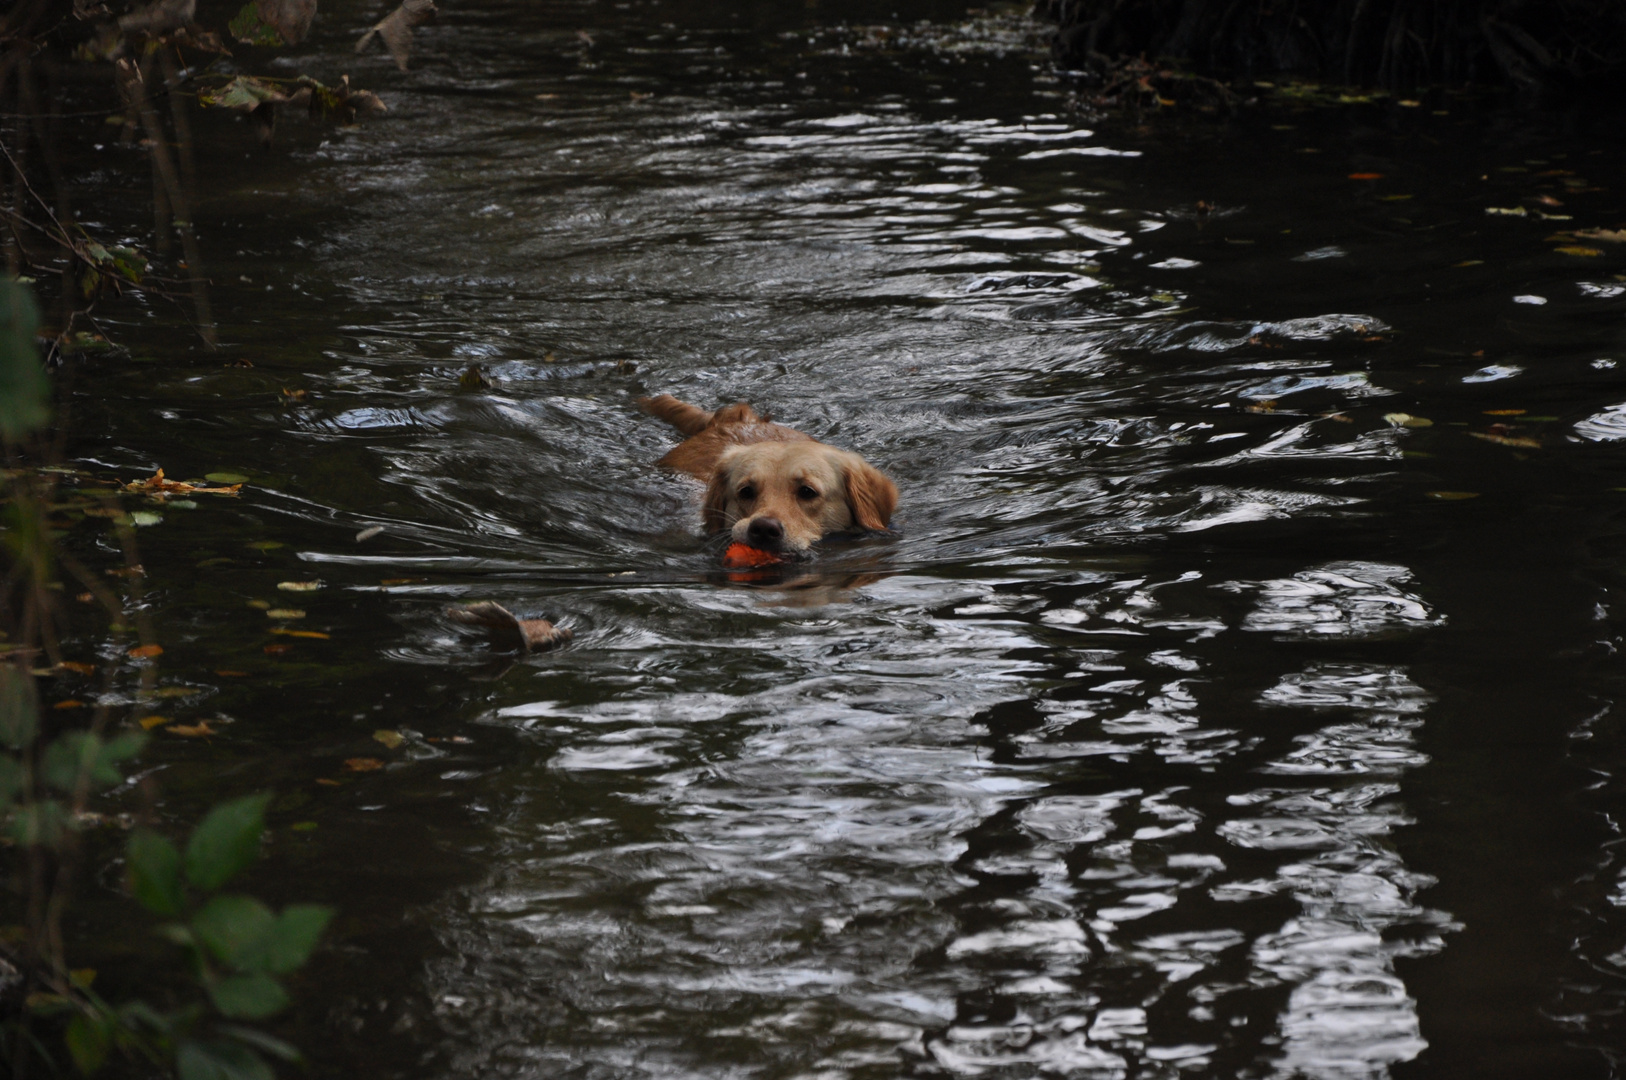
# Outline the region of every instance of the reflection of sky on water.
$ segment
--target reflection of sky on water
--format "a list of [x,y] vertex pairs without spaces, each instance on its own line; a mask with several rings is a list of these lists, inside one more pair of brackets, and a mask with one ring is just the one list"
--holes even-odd
[[[1200,652],[1205,643],[1262,628],[1318,639],[1380,636],[1434,623],[1400,567],[1345,562],[1216,590],[1198,574],[1099,581],[1064,606],[1020,581],[980,597],[952,584],[899,577],[870,586],[845,629],[861,649],[833,652],[818,615],[782,629],[773,646],[788,678],[742,694],[671,692],[661,672],[670,643],[628,643],[622,695],[585,706],[545,700],[508,706],[491,718],[550,748],[549,769],[602,792],[585,811],[536,826],[517,808],[504,817],[511,850],[487,883],[446,919],[445,937],[462,959],[430,974],[445,1023],[466,1025],[473,1044],[459,1066],[508,1074],[504,1056],[527,1030],[532,1063],[643,1062],[662,1075],[716,1076],[719,1047],[840,1078],[927,1061],[952,1075],[1148,1076],[1236,1061],[1283,1076],[1374,1077],[1423,1048],[1412,1000],[1392,969],[1395,956],[1436,950],[1449,918],[1416,904],[1422,886],[1386,842],[1407,817],[1397,797],[1399,776],[1423,761],[1412,739],[1430,700],[1398,666],[1322,661],[1283,671],[1255,697],[1257,723],[1210,727],[1201,708],[1231,677]],[[507,982],[547,989],[573,1017],[567,1035],[524,995],[505,995],[482,974],[500,967]],[[1058,662],[1007,743],[1015,753],[990,753],[989,737]],[[1206,595],[1247,599],[1231,612],[1186,610]],[[1232,794],[1217,802],[1189,781],[1202,774]]]

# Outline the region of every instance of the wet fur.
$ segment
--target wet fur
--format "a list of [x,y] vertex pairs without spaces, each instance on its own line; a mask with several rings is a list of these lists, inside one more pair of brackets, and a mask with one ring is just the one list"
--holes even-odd
[[[702,510],[707,533],[727,532],[738,542],[791,554],[805,554],[813,542],[832,533],[862,530],[886,532],[899,495],[893,482],[857,455],[817,441],[802,432],[772,422],[743,402],[709,412],[665,394],[638,402],[645,411],[670,423],[687,438],[658,463],[695,477],[707,485]],[[817,499],[806,499],[797,494],[804,486],[816,492]],[[743,500],[741,490],[749,490],[756,497]]]

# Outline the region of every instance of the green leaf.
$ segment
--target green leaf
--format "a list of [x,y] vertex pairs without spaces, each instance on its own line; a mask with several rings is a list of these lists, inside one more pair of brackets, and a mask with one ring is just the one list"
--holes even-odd
[[185,900],[181,875],[181,854],[170,840],[154,832],[143,830],[133,833],[128,844],[127,861],[131,894],[148,910],[158,915],[179,916],[184,908]]
[[208,987],[209,995],[215,1006],[223,1015],[235,1019],[261,1020],[277,1014],[288,1005],[289,999],[278,981],[266,974],[248,974],[227,977],[214,982]]
[[186,876],[193,886],[205,891],[215,891],[258,858],[261,835],[264,829],[264,812],[270,798],[268,793],[241,798],[215,807],[191,835],[185,854]]
[[13,282],[0,282],[0,440],[12,441],[45,424],[49,417],[49,382],[37,354],[34,339],[38,326],[38,315],[30,290]]
[[121,782],[123,777],[115,762],[140,748],[139,740],[131,747],[128,734],[114,741],[119,745],[106,744],[92,732],[69,732],[49,745],[42,756],[41,768],[45,782],[64,792],[75,792],[82,778],[88,778],[93,785],[108,786]]
[[292,973],[304,964],[318,943],[323,932],[335,913],[333,908],[323,905],[300,904],[287,906],[277,919],[267,943],[266,957],[268,970],[280,974]]
[[[0,664],[0,742],[11,749],[20,749],[32,743],[38,732],[38,711],[32,681],[29,677],[10,664]],[[7,407],[4,397],[4,388],[0,385],[0,415]]]
[[268,907],[251,897],[230,895],[215,897],[194,916],[191,925],[195,934],[218,960],[236,969],[251,972],[264,972],[267,968],[267,946],[277,923],[276,917]]
[[55,800],[23,804],[17,810],[10,825],[11,838],[20,846],[44,845],[52,846],[58,843],[71,826],[67,811]]
[[303,1063],[304,1057],[297,1048],[288,1043],[253,1028],[222,1024],[217,1026],[216,1030],[230,1037],[287,1062],[297,1064]]
[[70,1020],[65,1033],[65,1040],[70,1054],[79,1070],[87,1076],[98,1071],[105,1061],[109,1050],[110,1039],[106,1024],[80,1013]]
[[268,1063],[253,1050],[239,1043],[222,1040],[186,1040],[180,1044],[176,1057],[176,1067],[180,1080],[275,1080],[275,1075]]
[[0,756],[0,813],[4,813],[4,807],[23,791],[26,783],[26,771],[17,759],[7,756]]

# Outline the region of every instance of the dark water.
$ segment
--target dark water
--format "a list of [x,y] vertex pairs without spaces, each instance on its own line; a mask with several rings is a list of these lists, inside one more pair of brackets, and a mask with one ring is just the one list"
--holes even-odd
[[[337,903],[343,913],[286,1026],[324,1077],[1609,1077],[1626,1046],[1626,896],[1620,658],[1626,490],[1626,246],[1555,233],[1624,224],[1619,124],[1467,98],[1105,122],[1076,111],[1009,21],[878,40],[841,26],[894,8],[469,2],[448,5],[409,75],[346,50],[372,9],[338,6],[294,67],[379,89],[392,112],[355,130],[288,124],[268,155],[245,126],[203,118],[199,218],[224,349],[205,353],[174,308],[130,303],[97,316],[135,355],[77,367],[73,459],[99,475],[244,473],[245,496],[163,511],[139,536],[167,684],[195,687],[170,710],[221,732],[208,742],[161,735],[149,763],[177,828],[213,799],[269,786],[279,792],[262,894]],[[792,588],[747,588],[719,577],[687,483],[651,467],[674,439],[632,401],[663,390],[706,405],[741,399],[871,459],[900,482],[898,538],[831,549]],[[573,626],[571,647],[505,667],[440,612],[478,598]],[[81,196],[139,232],[141,158],[109,144]],[[250,601],[307,611],[291,638]],[[963,10],[914,6],[896,12],[952,24]],[[493,386],[459,388],[471,363]]]

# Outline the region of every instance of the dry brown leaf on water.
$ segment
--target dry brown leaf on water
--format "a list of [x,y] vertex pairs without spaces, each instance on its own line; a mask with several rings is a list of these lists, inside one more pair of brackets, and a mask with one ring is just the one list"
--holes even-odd
[[1473,437],[1505,446],[1538,449],[1542,447],[1539,440],[1533,438],[1480,432],[1467,432]]
[[95,673],[96,669],[94,665],[88,663],[72,661],[62,661],[57,666],[61,669],[74,672],[83,675],[91,675]]
[[278,583],[277,588],[282,591],[297,592],[312,592],[322,589],[322,583],[318,581],[287,581]]
[[140,719],[138,723],[145,730],[150,730],[154,728],[171,724],[173,722],[173,718],[156,715],[152,715]]
[[1480,493],[1476,492],[1437,490],[1424,493],[1430,498],[1447,501],[1458,501],[1471,499],[1479,497]]
[[128,656],[139,659],[147,659],[156,657],[162,654],[164,650],[160,645],[154,644],[135,646],[127,651]]
[[323,777],[325,778],[316,778],[315,783],[325,786],[334,787],[338,787],[342,786],[340,781]]
[[189,725],[171,724],[163,729],[168,732],[183,737],[208,737],[219,733],[210,727],[208,721],[201,721],[195,725]]
[[317,0],[255,0],[256,11],[261,21],[275,30],[289,45],[298,44],[303,40],[317,11]]
[[307,639],[322,640],[331,640],[331,635],[324,632],[291,629],[283,627],[271,628],[271,634]]
[[58,710],[65,710],[81,708],[86,705],[83,701],[75,699],[68,699],[54,703],[52,708]]
[[383,769],[384,763],[381,759],[366,757],[358,757],[345,760],[343,764],[345,771],[354,772],[367,772]]
[[405,741],[405,737],[400,733],[392,730],[380,729],[374,732],[372,738],[391,750],[399,748]]
[[239,484],[217,487],[202,486],[165,479],[164,470],[159,468],[153,477],[145,480],[132,481],[124,485],[125,490],[133,492],[151,494],[213,494],[234,495],[239,494],[243,485]]
[[1483,415],[1502,416],[1516,416],[1525,415],[1528,410],[1521,408],[1515,409],[1493,409],[1483,410]]
[[277,609],[267,609],[265,613],[269,618],[281,620],[296,620],[305,618],[307,613],[301,609],[279,608]]
[[1626,229],[1611,230],[1599,228],[1574,230],[1573,236],[1581,238],[1613,243],[1626,243]]
[[268,655],[275,656],[283,655],[291,651],[295,647],[290,644],[271,644],[263,647],[263,652]]
[[432,0],[403,0],[400,6],[366,32],[358,41],[355,48],[356,53],[362,53],[375,35],[381,39],[399,69],[407,71],[411,49],[413,28],[432,19],[437,10]]
[[469,605],[446,609],[446,615],[455,622],[484,629],[488,634],[494,646],[511,651],[527,652],[544,650],[566,642],[573,636],[570,629],[556,626],[546,619],[520,619],[496,602],[485,601]]
[[1605,253],[1600,249],[1576,245],[1567,245],[1554,249],[1558,253],[1579,257],[1596,257],[1601,256]]

